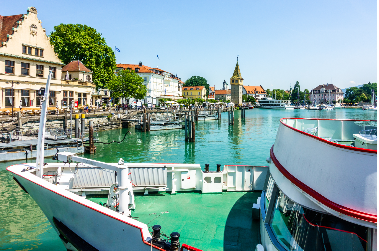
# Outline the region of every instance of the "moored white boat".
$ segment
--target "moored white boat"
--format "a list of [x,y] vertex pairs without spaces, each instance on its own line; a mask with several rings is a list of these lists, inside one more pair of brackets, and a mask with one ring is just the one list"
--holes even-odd
[[282,100],[277,100],[270,97],[265,97],[267,98],[263,98],[259,100],[258,100],[260,109],[261,108],[268,109],[285,109],[286,107],[286,101]]
[[[267,188],[263,193],[260,201],[261,217],[261,233],[263,246],[268,250],[376,250],[377,236],[377,176],[376,121],[337,120],[319,119],[286,119],[281,119],[276,139],[270,153],[270,175]],[[368,131],[376,137],[361,137],[362,131]]]

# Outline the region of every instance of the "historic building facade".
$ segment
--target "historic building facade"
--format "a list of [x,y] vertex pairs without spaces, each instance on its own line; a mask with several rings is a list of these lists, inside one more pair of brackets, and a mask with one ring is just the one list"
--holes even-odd
[[143,65],[141,61],[139,64],[117,64],[117,70],[128,69],[136,73],[144,79],[144,83],[147,88],[147,92],[146,97],[144,101],[146,104],[151,103],[157,105],[160,98],[181,99],[182,97],[182,89],[183,83],[180,78],[171,73],[165,71],[158,68],[153,68]]
[[231,91],[231,102],[237,105],[242,105],[242,96],[243,90],[242,92],[243,86],[243,79],[240,72],[238,61],[238,57],[237,56],[237,61],[235,69],[233,75],[230,79]]
[[326,84],[320,85],[315,88],[311,90],[310,97],[310,103],[311,101],[314,105],[321,104],[325,104],[342,103],[343,101],[343,93],[341,89],[332,84]]
[[215,100],[219,100],[224,102],[228,102],[231,101],[231,90],[215,90]]
[[207,101],[206,90],[205,86],[188,86],[182,88],[182,92],[183,98],[187,99],[188,98],[193,99],[200,98]]
[[255,98],[257,100],[259,100],[266,97],[267,95],[267,94],[263,87],[261,85],[259,86],[243,86],[243,95],[251,96]]
[[49,39],[37,16],[37,10],[33,7],[29,7],[26,14],[22,14],[10,16],[0,16],[0,108],[15,108],[24,107],[36,108],[41,105],[41,97],[37,91],[46,86],[47,79],[49,71],[52,71],[49,102],[50,107],[62,107],[65,99],[76,101],[80,98],[82,99],[83,95],[78,93],[85,93],[88,99],[95,87],[92,83],[92,78],[83,80],[71,81],[62,80],[62,68],[63,64],[55,53],[53,47],[50,43]]

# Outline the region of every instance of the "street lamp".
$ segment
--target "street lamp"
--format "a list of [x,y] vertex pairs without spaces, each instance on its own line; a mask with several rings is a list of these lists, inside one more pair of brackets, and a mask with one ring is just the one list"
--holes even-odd
[[19,82],[11,81],[10,82],[6,82],[6,84],[11,84],[12,90],[12,101],[11,99],[12,103],[12,118],[13,116],[14,101],[14,87],[13,89],[15,83],[16,84],[20,84]]

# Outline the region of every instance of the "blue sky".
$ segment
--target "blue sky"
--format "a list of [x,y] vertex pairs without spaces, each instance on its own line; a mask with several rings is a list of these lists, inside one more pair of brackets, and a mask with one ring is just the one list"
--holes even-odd
[[67,0],[63,2],[39,1],[18,1],[12,2],[0,0],[0,15],[12,15],[26,13],[27,7],[33,6],[37,8],[39,18],[48,35],[59,23],[85,24],[94,28],[101,33],[110,47],[119,48],[121,52],[116,52],[117,63],[125,63],[138,64],[139,60],[145,65],[159,68],[177,75],[184,81],[194,75],[205,77],[210,85],[220,89],[224,79],[228,82],[233,73],[238,54],[241,72],[245,85],[261,85],[266,89],[280,88],[287,89],[299,81],[302,89],[311,89],[321,84],[332,83],[339,87],[344,88],[377,81],[377,1],[358,0],[280,1],[261,0],[241,1],[173,1],[169,0],[153,1],[75,1]]

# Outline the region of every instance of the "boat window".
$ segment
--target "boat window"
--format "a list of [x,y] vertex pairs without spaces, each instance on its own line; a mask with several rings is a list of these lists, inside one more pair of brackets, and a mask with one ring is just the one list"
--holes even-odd
[[277,240],[285,250],[309,250],[313,251],[330,250],[347,250],[362,251],[366,250],[368,232],[366,227],[360,226],[343,220],[334,216],[314,211],[303,206],[293,201],[280,190],[277,194],[276,198],[271,198],[270,190],[273,191],[269,186],[273,187],[274,183],[271,176],[266,194],[266,201],[272,199],[276,199],[273,210],[267,210],[267,212],[271,212],[270,219],[271,217],[270,226]]

